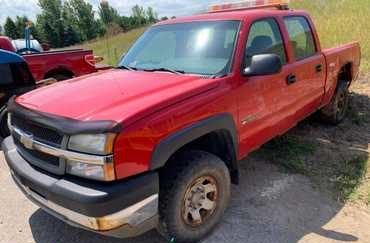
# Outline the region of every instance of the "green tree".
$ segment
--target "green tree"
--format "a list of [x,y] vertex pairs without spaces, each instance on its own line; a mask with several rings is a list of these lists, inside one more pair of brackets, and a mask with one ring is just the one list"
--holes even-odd
[[71,12],[76,20],[76,23],[78,27],[82,40],[89,40],[97,37],[98,31],[98,25],[96,19],[95,21],[94,13],[92,5],[87,2],[83,0],[69,0],[68,5]]
[[161,16],[161,21],[165,21],[169,19],[167,16],[163,16],[162,18]]
[[17,29],[15,24],[13,20],[9,17],[7,17],[4,25],[4,34],[9,37],[13,39],[16,39],[17,37]]
[[65,39],[67,43],[64,44],[68,45],[73,45],[73,44],[81,42],[83,38],[82,39],[83,32],[80,28],[78,21],[78,19],[73,10],[73,9],[68,1],[64,2],[63,11],[63,16],[65,28],[65,33],[71,36],[66,36]]
[[1,24],[0,26],[0,34],[1,36],[3,32],[3,28]]
[[37,16],[37,23],[42,31],[42,35],[43,39],[48,41],[49,44],[53,47],[63,47],[64,45],[65,29],[64,22],[62,18],[62,11],[63,9],[61,0],[39,0],[39,5],[42,11],[40,15]]
[[107,25],[114,22],[117,23],[119,23],[120,19],[120,17],[116,9],[115,9],[109,5],[108,1],[101,1],[100,4],[98,13],[99,13],[100,18],[105,25]]
[[154,11],[152,7],[148,7],[146,11],[146,17],[148,22],[151,23],[155,23],[157,21],[158,17],[157,13]]
[[135,5],[132,9],[132,13],[133,23],[135,27],[137,27],[139,26],[147,23],[146,14],[146,13],[143,7],[138,5]]
[[26,16],[20,17],[22,16],[16,16],[15,20],[15,24],[17,33],[17,39],[23,39],[24,37],[24,32],[26,25],[26,21],[27,23],[28,19]]
[[98,19],[97,22],[97,31],[99,36],[101,37],[105,35],[107,31],[106,27],[102,20],[100,19]]

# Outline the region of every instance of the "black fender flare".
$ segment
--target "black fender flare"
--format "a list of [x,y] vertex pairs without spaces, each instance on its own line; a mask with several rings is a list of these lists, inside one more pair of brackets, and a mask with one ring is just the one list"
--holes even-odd
[[234,167],[230,169],[237,171],[238,169],[237,162],[238,144],[238,140],[237,129],[233,118],[231,114],[227,113],[222,113],[208,118],[195,123],[176,132],[171,134],[162,140],[156,146],[153,152],[150,164],[150,169],[155,170],[160,168],[164,166],[171,156],[182,147],[187,144],[207,134],[215,131],[224,130],[228,131],[230,133],[232,142],[231,146],[234,149],[232,159],[232,167]]

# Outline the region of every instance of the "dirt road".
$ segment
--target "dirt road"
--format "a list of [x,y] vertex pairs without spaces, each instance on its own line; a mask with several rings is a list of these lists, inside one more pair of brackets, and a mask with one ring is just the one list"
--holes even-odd
[[[370,131],[370,126],[368,122],[370,106],[370,89],[365,78],[361,80],[352,96],[353,107],[350,116],[345,123],[336,128],[324,126],[312,121],[304,122],[287,135],[296,138],[300,141],[305,141],[306,147],[302,146],[303,150],[309,148],[310,153],[301,153],[298,161],[291,152],[285,158],[281,146],[268,146],[262,149],[263,153],[273,156],[262,156],[257,153],[240,163],[242,174],[241,185],[232,187],[232,201],[220,225],[203,243],[237,242],[250,243],[316,243],[351,242],[370,243],[370,212],[365,203],[353,203],[341,204],[335,198],[358,185],[341,183],[340,190],[333,190],[340,181],[337,173],[342,171],[342,163],[358,156],[368,157],[369,153]],[[100,242],[111,243],[154,243],[165,242],[154,230],[138,238],[125,240],[118,240],[101,236],[78,229],[73,228],[50,216],[31,204],[19,191],[11,180],[2,153],[0,159],[0,243],[96,243]],[[282,169],[281,160],[291,160],[290,166],[298,163],[299,167],[304,169],[304,175],[294,173]],[[307,145],[308,141],[315,145],[313,150]]]
[[[254,160],[242,165],[243,178],[239,187],[233,187],[233,199],[222,222],[215,231],[204,243],[238,242],[283,243],[307,242],[311,243],[324,242],[370,242],[370,213],[365,210],[352,206],[343,207],[325,194],[313,188],[312,184],[306,176],[281,173],[276,166],[265,162]],[[73,228],[50,216],[31,204],[17,189],[11,180],[2,156],[1,155],[0,170],[0,200],[1,204],[0,213],[0,243],[96,243],[100,242],[111,243],[158,243],[163,241],[156,232],[151,232],[141,237],[122,241],[97,235],[81,230]]]

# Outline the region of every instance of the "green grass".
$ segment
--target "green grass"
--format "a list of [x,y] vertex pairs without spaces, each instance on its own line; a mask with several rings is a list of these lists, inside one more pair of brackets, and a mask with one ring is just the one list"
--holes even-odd
[[[333,47],[353,41],[360,41],[362,49],[362,71],[370,71],[370,22],[368,17],[370,6],[370,0],[292,0],[291,7],[297,9],[304,9],[308,11],[312,17],[317,28],[322,44],[323,49]],[[95,54],[105,57],[105,63],[115,65],[120,57],[122,53],[126,52],[135,40],[142,34],[146,27],[143,27],[138,29],[112,36],[101,38],[81,45],[75,46],[89,49],[93,49]]]
[[315,152],[321,149],[318,145],[298,136],[298,137],[287,134],[281,137],[274,139],[255,152],[254,156],[267,160],[275,164],[286,173],[297,173],[306,175],[311,177],[315,183],[320,184],[326,179],[323,176],[333,184],[333,191],[335,198],[343,202],[349,201],[360,202],[370,205],[370,159],[366,156],[358,156],[348,160],[327,161],[323,163],[319,162],[319,158],[315,156]]
[[112,65],[116,65],[118,61],[122,54],[126,52],[137,38],[146,30],[146,26],[141,28],[136,29],[126,32],[111,36],[107,36],[79,45],[72,47],[75,48],[92,49],[95,55],[98,55],[104,57],[104,63]]
[[341,166],[335,170],[336,174],[333,179],[337,190],[339,194],[338,195],[340,200],[344,201],[348,200],[353,201],[361,201],[367,204],[370,204],[370,181],[366,179],[368,171],[368,167],[370,166],[368,158],[362,157],[357,157],[348,161],[344,161],[337,164]]
[[293,1],[290,6],[296,9],[304,9],[308,11],[313,19],[317,28],[323,48],[328,48],[354,41],[359,41],[362,49],[362,60],[361,67],[362,71],[370,71],[370,23],[369,18],[370,0],[297,0]]
[[256,152],[257,156],[261,156],[278,165],[285,170],[303,174],[308,174],[309,172],[305,159],[306,156],[311,155],[315,152],[317,147],[316,144],[311,143],[306,141],[300,141],[297,137],[293,137],[288,135],[284,135],[275,139],[264,145],[261,149]]

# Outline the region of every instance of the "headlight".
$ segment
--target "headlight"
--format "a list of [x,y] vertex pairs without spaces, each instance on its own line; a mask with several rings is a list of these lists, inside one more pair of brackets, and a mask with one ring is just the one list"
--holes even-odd
[[107,155],[112,153],[113,151],[113,145],[116,134],[109,133],[107,134],[88,134],[74,135],[70,137],[68,145],[68,149],[75,151],[99,155]]
[[102,159],[101,162],[93,162],[83,161],[79,159],[68,159],[66,162],[66,172],[70,174],[91,179],[103,181],[112,181],[115,179],[115,175],[113,159],[113,149],[114,141],[116,134],[109,133],[107,134],[88,134],[74,135],[69,138],[68,149],[76,152],[90,154],[87,156],[97,157]]

